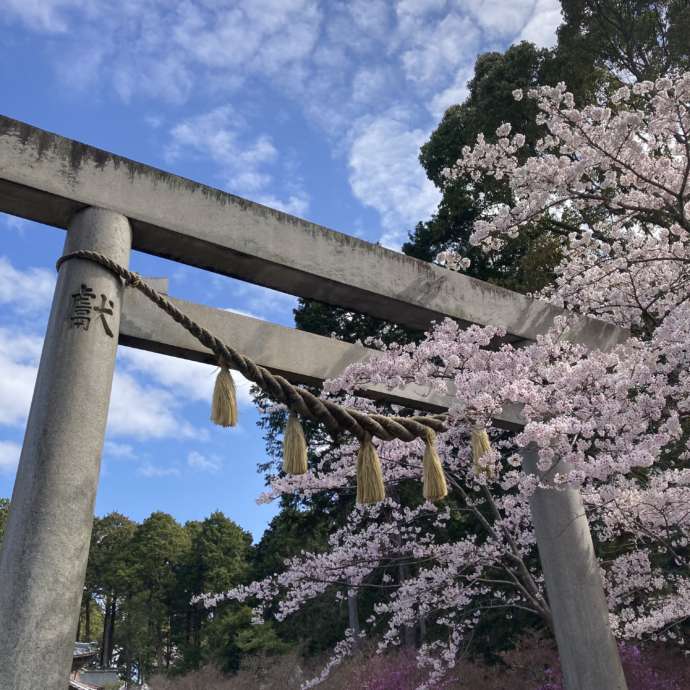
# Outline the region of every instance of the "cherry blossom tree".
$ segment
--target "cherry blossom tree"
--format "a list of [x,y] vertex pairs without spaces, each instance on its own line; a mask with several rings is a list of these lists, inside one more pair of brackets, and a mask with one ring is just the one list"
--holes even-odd
[[[226,599],[254,602],[256,623],[268,615],[283,619],[328,589],[377,588],[379,602],[358,635],[376,638],[381,649],[402,643],[405,630],[421,625],[427,632],[418,649],[418,663],[428,669],[430,686],[451,669],[486,616],[522,616],[526,624],[551,627],[551,615],[542,580],[529,511],[529,498],[538,481],[521,470],[520,450],[530,444],[537,446],[540,470],[556,469],[556,484],[581,488],[600,559],[614,634],[621,639],[664,639],[684,646],[690,607],[690,477],[688,437],[690,402],[690,181],[690,73],[622,87],[599,104],[577,109],[564,84],[513,93],[536,101],[543,133],[533,156],[523,153],[525,137],[504,124],[490,137],[481,136],[444,175],[449,179],[493,177],[508,184],[511,202],[492,205],[476,224],[472,241],[489,254],[543,219],[560,238],[562,257],[555,283],[537,295],[565,309],[548,332],[522,348],[501,343],[502,331],[492,326],[463,329],[449,319],[437,324],[418,345],[379,345],[380,357],[350,367],[341,378],[327,383],[326,392],[362,409],[374,409],[374,403],[355,396],[362,385],[381,384],[392,388],[412,382],[452,397],[448,431],[437,439],[451,494],[440,504],[400,497],[399,487],[422,477],[422,442],[378,444],[389,498],[378,504],[354,507],[346,525],[334,532],[325,553],[303,553],[287,561],[282,572],[229,592],[205,596],[208,607]],[[287,493],[355,492],[355,444],[324,453],[305,476],[276,476],[263,502]],[[583,316],[609,321],[630,332],[628,340],[604,351],[589,350],[572,337]],[[521,405],[526,426],[517,433],[495,428],[490,423],[507,403]],[[473,460],[467,438],[475,426],[488,427],[493,451]],[[323,674],[306,686],[316,685],[356,644],[357,632],[349,629]],[[467,267],[467,259],[449,251],[438,262],[458,271]]]

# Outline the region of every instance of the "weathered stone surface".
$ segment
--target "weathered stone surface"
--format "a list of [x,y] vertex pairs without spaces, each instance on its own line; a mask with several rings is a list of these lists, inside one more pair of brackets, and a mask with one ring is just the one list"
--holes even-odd
[[[181,300],[170,300],[195,321],[212,332],[232,347],[261,365],[295,383],[317,384],[341,374],[349,364],[366,360],[377,355],[376,350],[282,326],[254,318]],[[128,288],[125,295],[121,321],[120,342],[125,345],[191,360],[214,363],[211,353],[183,328],[136,290]],[[453,401],[452,391],[448,396],[428,391],[427,387],[412,384],[391,390],[384,386],[370,386],[361,392],[368,397],[376,399],[385,398],[393,402],[432,412],[446,411]],[[501,415],[493,421],[502,428],[517,428],[522,422],[517,406],[506,406]],[[160,279],[155,286],[159,291],[167,292],[167,286]]]
[[[133,248],[304,297],[336,304],[415,328],[426,329],[432,321],[448,316],[470,323],[498,325],[518,339],[533,339],[548,328],[560,310],[552,306],[317,225],[261,205],[4,117],[0,117],[0,210],[58,227],[65,227],[74,211],[86,205],[105,206],[128,217],[133,227]],[[600,321],[584,320],[573,337],[586,344],[606,347],[627,337],[626,333]]]
[[[532,516],[563,671],[567,690],[627,690],[615,640],[609,626],[607,602],[604,594],[599,565],[594,549],[581,493],[574,489],[537,489],[530,502]],[[552,484],[554,472],[567,473],[569,468],[562,462],[556,464],[547,473],[540,473],[537,466],[537,450],[533,445],[523,451],[523,467],[526,472],[537,476],[547,485]]]
[[[101,455],[116,353],[122,292],[120,281],[100,266],[88,261],[70,260],[60,270],[11,503],[11,508],[0,554],[0,689],[8,690],[65,690],[68,682],[88,554]],[[126,218],[107,210],[88,208],[73,219],[64,250],[91,249],[106,254],[122,265],[128,265],[131,231]],[[78,312],[73,296],[82,294],[82,285],[94,292],[94,298],[85,297],[91,311]],[[87,331],[81,318],[90,318]],[[103,307],[113,314],[92,310]]]

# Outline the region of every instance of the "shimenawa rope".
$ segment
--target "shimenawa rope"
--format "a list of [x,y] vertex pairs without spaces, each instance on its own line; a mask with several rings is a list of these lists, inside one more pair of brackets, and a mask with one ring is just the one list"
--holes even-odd
[[64,262],[73,259],[89,260],[100,265],[143,294],[216,355],[220,370],[214,393],[212,420],[224,426],[233,426],[236,419],[236,403],[234,399],[234,386],[227,380],[229,367],[235,369],[255,384],[273,401],[284,404],[291,411],[290,453],[294,455],[296,447],[305,457],[299,461],[292,457],[286,464],[286,469],[306,470],[306,444],[301,443],[298,432],[294,427],[297,415],[323,423],[334,437],[344,431],[354,434],[362,444],[358,461],[358,474],[367,477],[363,487],[358,487],[358,501],[373,502],[383,498],[380,464],[370,440],[374,437],[387,441],[397,439],[407,442],[420,438],[426,442],[425,476],[431,471],[435,488],[428,492],[431,499],[445,495],[445,479],[437,477],[440,464],[430,451],[436,433],[445,431],[446,414],[404,417],[365,413],[316,396],[306,390],[294,386],[283,377],[272,373],[226,344],[179,309],[164,295],[156,290],[138,275],[96,251],[80,250],[61,256],[56,265],[58,271]]

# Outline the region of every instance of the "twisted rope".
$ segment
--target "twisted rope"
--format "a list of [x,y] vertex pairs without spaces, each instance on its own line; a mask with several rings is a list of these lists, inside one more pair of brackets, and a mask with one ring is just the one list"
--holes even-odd
[[164,295],[156,290],[137,274],[128,270],[102,254],[87,250],[80,250],[61,256],[55,265],[58,271],[63,263],[72,259],[83,259],[97,263],[143,294],[184,328],[204,346],[215,354],[219,363],[236,370],[259,387],[272,401],[284,404],[292,411],[306,418],[323,423],[334,436],[346,430],[362,441],[367,435],[387,441],[397,439],[407,442],[420,438],[427,441],[429,431],[438,432],[446,431],[447,414],[404,417],[366,413],[316,396],[307,390],[295,386],[281,376],[273,374],[219,339],[180,310]]

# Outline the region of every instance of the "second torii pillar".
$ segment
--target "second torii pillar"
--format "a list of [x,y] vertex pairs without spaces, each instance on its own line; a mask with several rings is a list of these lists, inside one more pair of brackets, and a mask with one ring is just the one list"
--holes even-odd
[[[75,259],[65,262],[60,269],[31,406],[0,557],[0,689],[5,690],[66,690],[68,683],[88,555],[100,463],[116,355],[123,287],[121,280],[96,263]],[[127,267],[131,245],[131,230],[127,218],[104,209],[88,208],[76,214],[70,224],[64,253],[85,249],[99,252]]]
[[[537,488],[530,500],[531,514],[550,607],[566,690],[628,690],[616,643],[609,626],[609,614],[600,571],[580,490],[572,488]],[[531,444],[522,450],[523,468],[528,473],[534,475],[547,485],[552,483],[555,472],[567,473],[568,467],[562,463],[543,473],[538,470],[538,449]]]

